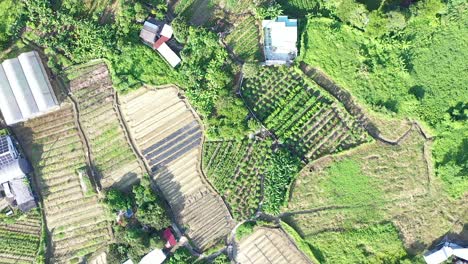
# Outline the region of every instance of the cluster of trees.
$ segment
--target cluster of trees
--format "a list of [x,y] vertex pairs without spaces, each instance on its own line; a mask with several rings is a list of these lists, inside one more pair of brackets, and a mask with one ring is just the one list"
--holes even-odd
[[17,1],[9,0],[2,0],[0,3],[0,49],[6,48],[12,39],[17,37],[21,29],[24,25],[24,15],[23,17],[24,11],[23,6],[21,2],[17,3]]
[[132,193],[127,194],[116,189],[110,189],[106,194],[105,202],[112,213],[114,215],[120,211],[125,211],[130,208],[134,212],[134,217],[129,218],[123,217],[123,223],[117,224],[113,226],[116,239],[117,240],[115,244],[110,245],[108,259],[112,263],[120,263],[130,258],[135,261],[138,261],[151,250],[155,248],[163,248],[164,242],[159,235],[162,230],[171,224],[161,200],[151,189],[149,180],[146,175],[142,180],[140,184],[133,186]]
[[95,5],[103,7],[90,10],[84,5],[76,5],[74,0],[64,1],[56,8],[46,0],[34,0],[25,2],[28,31],[25,38],[43,47],[49,58],[49,66],[55,73],[72,64],[81,63],[98,58],[104,58],[109,63],[114,86],[121,91],[127,91],[139,87],[144,83],[154,85],[174,83],[185,89],[188,98],[206,122],[208,129],[208,136],[212,138],[224,138],[241,137],[257,126],[248,124],[247,111],[240,100],[233,94],[234,73],[238,71],[238,66],[231,61],[226,50],[220,44],[216,34],[205,29],[189,26],[183,18],[176,19],[173,24],[176,38],[185,45],[181,52],[182,63],[175,71],[154,51],[142,44],[138,36],[142,22],[150,13],[157,17],[166,12],[166,6],[158,1],[146,3],[134,0],[120,0],[113,23],[102,23],[101,18],[104,6],[100,1]]

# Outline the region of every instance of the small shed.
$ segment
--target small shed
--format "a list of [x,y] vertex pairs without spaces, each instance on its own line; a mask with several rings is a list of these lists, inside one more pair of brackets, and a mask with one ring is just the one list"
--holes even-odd
[[165,246],[166,248],[170,248],[174,247],[177,243],[177,242],[174,235],[173,235],[172,231],[168,226],[163,232],[163,237],[166,241],[166,245]]
[[173,28],[169,25],[162,22],[155,21],[154,19],[150,19],[145,22],[142,29],[140,33],[140,37],[144,43],[151,47],[155,50],[157,50],[160,54],[172,67],[176,67],[181,61],[179,57],[166,43],[172,38],[173,34]]
[[468,248],[465,248],[458,245],[454,243],[445,242],[438,250],[431,251],[424,255],[424,260],[425,260],[427,264],[439,264],[444,262],[450,258],[450,257],[455,256],[455,257],[468,262]]
[[166,258],[166,256],[162,249],[155,249],[143,257],[139,263],[140,264],[159,264],[163,263]]

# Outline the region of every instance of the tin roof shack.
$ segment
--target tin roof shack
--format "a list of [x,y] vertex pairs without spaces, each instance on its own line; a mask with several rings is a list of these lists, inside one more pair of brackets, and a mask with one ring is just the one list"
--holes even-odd
[[32,51],[21,54],[16,58],[5,60],[0,66],[0,110],[7,125],[11,125],[45,113],[58,108],[58,103],[49,80],[45,69],[40,59],[39,55],[36,51]]
[[142,29],[140,33],[140,37],[144,43],[151,47],[155,50],[157,50],[160,54],[172,67],[176,67],[181,61],[178,55],[168,46],[166,42],[172,38],[173,34],[173,30],[171,26],[162,22],[159,22],[153,19],[148,19],[144,24]]
[[296,57],[298,52],[297,49],[297,37],[298,39],[297,19],[290,19],[286,16],[279,16],[275,19],[271,20],[263,20],[262,25],[264,37],[264,44],[265,64],[269,65],[276,64],[282,64],[291,63]]
[[431,251],[424,255],[424,260],[429,264],[436,264],[443,263],[452,257],[455,258],[453,262],[455,263],[455,260],[459,260],[464,262],[468,262],[468,248],[465,248],[458,245],[454,243],[445,242],[438,250]]
[[27,161],[20,155],[16,149],[12,138],[8,135],[0,135],[0,199],[4,196],[10,204],[10,205],[15,206],[19,209],[24,212],[28,211],[36,206],[36,203],[30,189],[26,175],[32,171],[31,167]]

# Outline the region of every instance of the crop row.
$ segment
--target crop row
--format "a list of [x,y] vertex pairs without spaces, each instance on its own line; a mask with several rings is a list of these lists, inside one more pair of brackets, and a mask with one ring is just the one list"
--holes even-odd
[[[102,181],[102,186],[107,187],[120,181],[123,176],[131,173],[137,175],[140,173],[138,164],[135,156],[126,139],[113,105],[114,98],[112,85],[105,65],[93,70],[73,81],[71,87],[74,96],[77,101],[80,112],[80,119],[83,130],[89,141],[93,158],[93,162]],[[135,173],[127,170],[138,169]],[[139,178],[134,177],[134,182]]]
[[258,59],[260,52],[259,39],[260,41],[260,33],[255,19],[253,16],[249,16],[240,22],[226,38],[226,42],[232,49],[234,53],[240,57],[245,60],[253,60]]
[[230,206],[233,216],[238,219],[244,219],[250,217],[255,211],[261,198],[260,175],[269,150],[268,146],[265,141],[260,141],[244,139],[239,141],[220,141],[206,142],[204,146],[204,170],[208,178],[214,185]]
[[314,159],[330,153],[336,152],[367,141],[368,137],[364,130],[354,118],[331,96],[314,82],[305,76],[294,68],[280,67],[262,67],[255,76],[245,79],[242,89],[246,102],[263,124],[279,138],[281,142],[285,144],[298,155],[304,158]]
[[7,255],[14,259],[20,259],[25,263],[32,263],[35,261],[41,237],[41,224],[39,211],[33,210],[22,216],[13,223],[2,223],[0,219],[0,255]]

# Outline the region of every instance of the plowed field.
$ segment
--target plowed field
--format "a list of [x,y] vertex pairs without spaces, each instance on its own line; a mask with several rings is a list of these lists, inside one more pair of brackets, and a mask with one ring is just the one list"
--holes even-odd
[[243,264],[264,264],[268,263],[285,264],[302,264],[311,263],[299,250],[296,246],[281,229],[265,228],[262,227],[257,229],[254,233],[240,241],[237,250],[235,258],[238,263]]
[[100,179],[103,188],[107,188],[111,186],[122,189],[126,189],[138,180],[142,173],[142,169],[126,138],[123,130],[119,121],[117,113],[114,107],[114,92],[107,68],[105,64],[99,64],[83,70],[80,76],[70,81],[70,89],[78,105],[81,125],[90,145],[94,165]]
[[33,166],[35,174],[39,183],[40,192],[44,201],[44,210],[49,231],[52,237],[52,252],[53,256],[52,263],[65,263],[70,259],[86,255],[105,245],[110,239],[104,212],[98,202],[95,194],[86,189],[82,179],[75,170],[86,166],[84,149],[75,123],[73,109],[70,103],[65,103],[60,110],[26,122],[23,126],[13,128]]
[[152,171],[152,177],[164,194],[180,224],[187,229],[186,233],[193,241],[195,246],[203,250],[229,233],[233,222],[228,210],[221,198],[206,181],[200,169],[200,157],[202,148],[203,134],[202,128],[197,118],[186,102],[178,97],[178,89],[172,87],[158,90],[152,90],[144,88],[127,95],[121,99],[122,111],[127,122],[131,135],[136,142],[145,161]]

